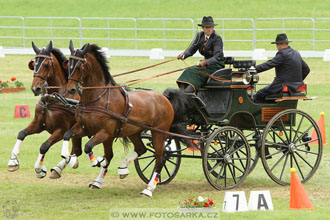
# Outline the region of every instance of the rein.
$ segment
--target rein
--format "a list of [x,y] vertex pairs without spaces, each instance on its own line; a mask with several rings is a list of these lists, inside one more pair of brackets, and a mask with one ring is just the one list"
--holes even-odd
[[[215,81],[226,82],[231,82],[231,80],[227,80],[223,78],[211,75],[205,71],[200,71],[195,69],[191,69],[195,72],[197,72],[207,76],[215,80]],[[188,64],[183,60],[182,60],[187,67],[188,68],[189,68]],[[195,64],[194,66],[196,66]],[[192,65],[191,67],[193,67]]]
[[205,138],[201,137],[193,137],[179,134],[166,131],[156,128],[144,124],[138,123],[140,122],[133,121],[127,118],[112,111],[104,109],[104,108],[96,106],[82,106],[78,105],[77,108],[81,113],[100,113],[113,118],[119,120],[123,123],[128,123],[142,128],[146,130],[149,130],[168,135],[175,137],[185,138],[186,139],[198,140],[202,140]]
[[155,67],[159,65],[165,64],[166,63],[171,62],[177,59],[178,58],[174,58],[157,64],[152,65],[142,68],[126,72],[118,74],[113,75],[112,77],[115,77],[125,75],[136,72],[151,68]]

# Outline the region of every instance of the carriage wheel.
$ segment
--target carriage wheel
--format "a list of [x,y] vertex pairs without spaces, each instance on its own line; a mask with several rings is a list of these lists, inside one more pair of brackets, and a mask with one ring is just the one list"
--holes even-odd
[[236,187],[245,179],[249,172],[251,158],[249,145],[243,133],[239,130],[235,128],[231,127],[223,127],[214,131],[210,136],[207,141],[205,148],[203,152],[203,168],[205,176],[209,183],[215,188],[219,190],[227,190],[232,189]]
[[251,156],[251,161],[249,173],[250,173],[253,171],[257,164],[259,159],[259,151],[261,143],[262,134],[259,129],[255,129],[257,130],[249,130],[246,134],[245,132],[245,137],[246,137],[250,146]]
[[264,131],[262,139],[261,157],[264,168],[272,180],[281,185],[289,185],[291,176],[290,172],[290,168],[294,168],[297,170],[297,174],[301,182],[305,182],[309,180],[316,171],[320,163],[322,154],[322,140],[319,128],[311,116],[299,110],[290,109],[278,113],[269,121]]
[[[181,157],[180,144],[179,142],[173,139],[167,139],[164,150],[163,155],[163,166],[160,175],[158,185],[166,184],[170,182],[176,175],[179,169],[181,161]],[[135,167],[138,174],[143,181],[148,184],[151,178],[154,171],[155,163],[156,160],[154,147],[152,143],[152,136],[149,134],[143,134],[141,137],[147,149],[147,152],[139,157],[134,161]]]

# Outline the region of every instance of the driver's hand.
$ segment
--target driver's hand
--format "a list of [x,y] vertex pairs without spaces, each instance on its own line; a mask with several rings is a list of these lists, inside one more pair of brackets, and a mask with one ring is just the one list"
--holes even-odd
[[184,60],[184,53],[180,53],[177,57],[177,59]]
[[207,64],[205,60],[202,60],[198,62],[197,65],[197,66],[202,67],[206,66]]

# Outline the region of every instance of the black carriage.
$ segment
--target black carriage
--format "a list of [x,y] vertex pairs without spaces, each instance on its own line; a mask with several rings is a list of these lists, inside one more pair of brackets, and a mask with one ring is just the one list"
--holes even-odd
[[[187,126],[193,125],[191,136],[197,137],[193,142],[199,149],[201,154],[184,153],[187,148],[176,137],[170,137],[166,144],[163,158],[164,165],[160,175],[160,184],[165,184],[170,182],[178,172],[182,158],[202,158],[204,174],[210,184],[218,190],[232,189],[238,186],[254,168],[260,158],[265,170],[271,179],[281,185],[290,185],[290,168],[295,168],[302,183],[308,181],[316,171],[320,163],[322,154],[322,141],[321,134],[317,125],[313,118],[306,113],[297,109],[298,100],[307,100],[307,86],[303,85],[294,93],[290,93],[285,85],[283,88],[283,92],[269,96],[266,103],[258,104],[252,101],[259,78],[257,73],[251,66],[256,65],[254,60],[240,60],[236,61],[231,57],[226,57],[226,64],[233,68],[225,68],[213,73],[204,87],[199,91],[198,95],[192,94],[186,94],[193,104],[192,111],[187,113]],[[153,147],[150,134],[144,133],[142,137],[149,152],[141,156],[135,162],[136,170],[143,181],[148,183],[152,175],[155,160]]]

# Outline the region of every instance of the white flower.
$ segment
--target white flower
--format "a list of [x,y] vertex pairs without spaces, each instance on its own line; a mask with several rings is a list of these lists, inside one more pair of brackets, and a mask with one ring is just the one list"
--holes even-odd
[[198,200],[199,202],[203,202],[204,200],[204,198],[200,196],[199,195]]

